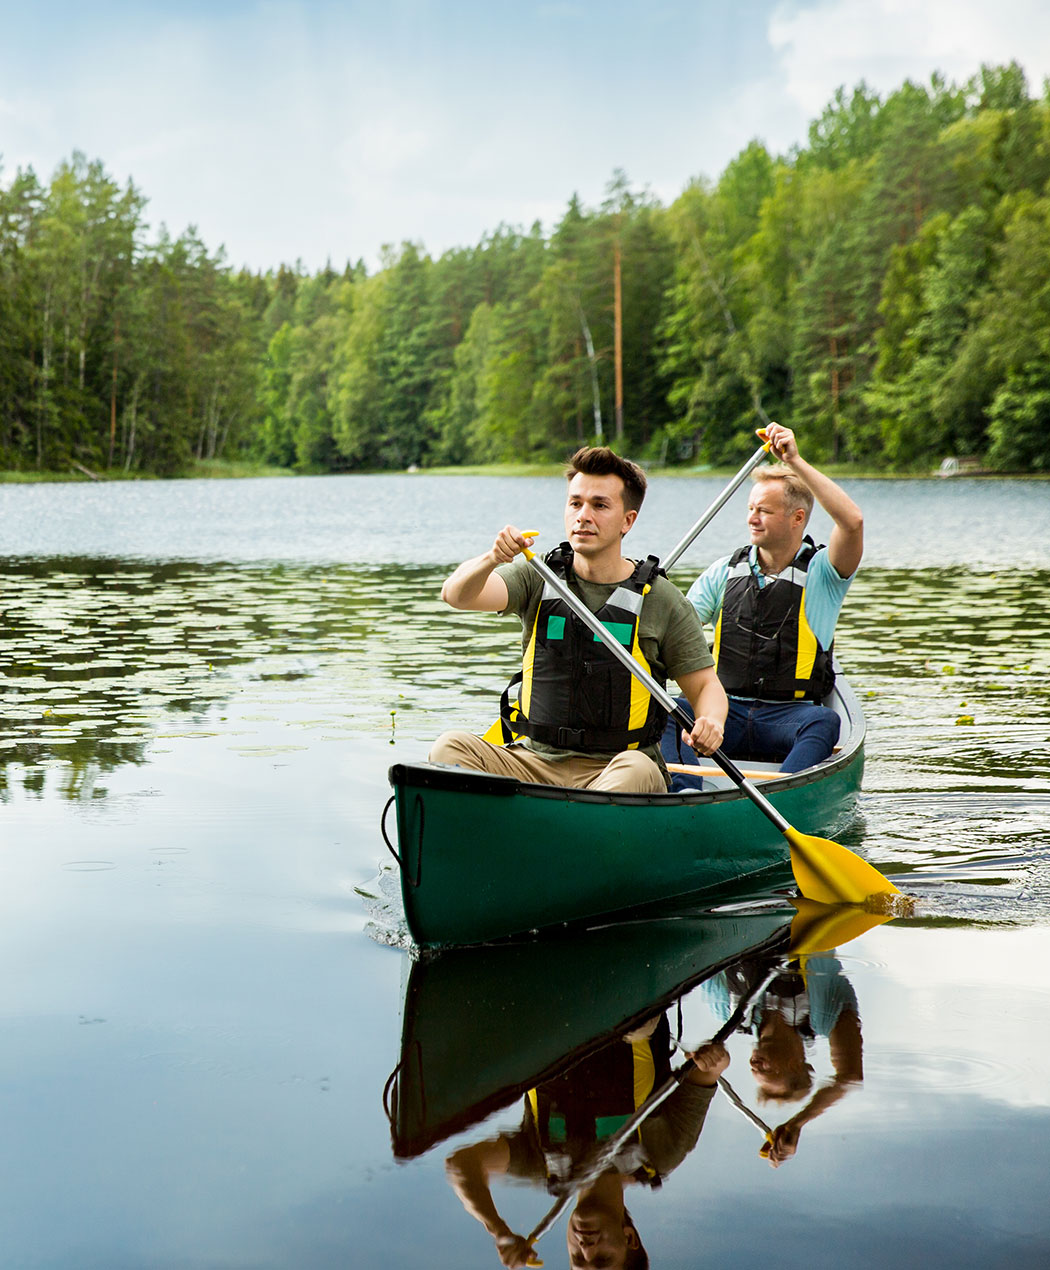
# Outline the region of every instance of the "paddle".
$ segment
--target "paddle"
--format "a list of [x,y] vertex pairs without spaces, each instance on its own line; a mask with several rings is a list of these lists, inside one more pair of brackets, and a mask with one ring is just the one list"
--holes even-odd
[[[830,840],[802,833],[794,828],[759,790],[721,750],[715,750],[710,757],[785,836],[790,846],[791,863],[796,882],[805,897],[827,904],[846,903],[863,904],[873,896],[898,893],[897,889],[872,866],[841,845]],[[546,583],[613,654],[688,733],[693,723],[670,694],[652,678],[586,606],[534,551],[526,549],[524,554]],[[536,532],[525,531],[524,536],[532,538]]]
[[766,439],[765,428],[756,430],[756,433],[764,443],[741,468],[722,492],[707,509],[683,538],[673,549],[662,563],[664,570],[668,571],[723,506],[752,471],[764,460],[770,449],[770,445]]

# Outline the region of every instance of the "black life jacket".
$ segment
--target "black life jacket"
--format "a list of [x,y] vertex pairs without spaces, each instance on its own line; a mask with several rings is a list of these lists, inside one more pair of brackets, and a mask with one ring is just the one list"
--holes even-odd
[[[545,584],[520,672],[506,689],[501,700],[500,723],[504,744],[521,735],[555,747],[589,753],[612,753],[654,745],[662,734],[668,714],[552,589]],[[596,616],[642,667],[660,682],[641,651],[638,636],[643,599],[660,571],[657,558],[651,556],[637,565],[630,577],[618,585]],[[566,542],[545,556],[546,564],[566,582],[572,573],[573,551]]]
[[[557,1184],[567,1182],[595,1148],[620,1130],[651,1093],[670,1078],[670,1031],[666,1016],[662,1016],[652,1036],[632,1043],[619,1039],[579,1062],[559,1076],[529,1091],[526,1097],[526,1123],[544,1157],[549,1187],[557,1190]],[[656,1188],[662,1180],[642,1152],[625,1142],[623,1153],[634,1178]],[[640,1137],[630,1141],[640,1145]]]
[[729,695],[775,701],[808,700],[821,702],[834,687],[833,642],[826,650],[820,645],[805,616],[805,593],[807,570],[818,548],[808,534],[795,560],[774,580],[761,587],[750,566],[749,547],[741,548],[730,557],[724,597],[715,630],[714,655],[718,676]]
[[[807,966],[809,958],[806,954],[790,960],[751,1004],[737,1030],[758,1036],[764,1017],[778,1013],[798,1034],[805,1042],[815,1039],[815,1033],[812,1025]],[[744,973],[741,967],[726,972],[726,980],[732,1001],[746,996],[755,972]]]

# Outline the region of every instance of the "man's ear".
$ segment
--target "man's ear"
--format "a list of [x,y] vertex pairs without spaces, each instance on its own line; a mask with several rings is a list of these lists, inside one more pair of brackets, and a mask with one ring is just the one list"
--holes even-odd
[[626,1247],[632,1250],[636,1250],[641,1247],[640,1239],[636,1230],[633,1226],[624,1225],[624,1232]]
[[637,519],[638,513],[637,509],[625,510],[624,517],[625,525],[622,530],[621,537],[625,536],[630,530]]

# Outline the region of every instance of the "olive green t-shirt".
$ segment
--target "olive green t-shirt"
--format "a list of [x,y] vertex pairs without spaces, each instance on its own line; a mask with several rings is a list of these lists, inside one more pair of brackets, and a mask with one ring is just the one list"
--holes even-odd
[[[643,602],[639,627],[639,645],[657,681],[676,680],[695,671],[711,667],[714,663],[696,612],[677,587],[666,578],[658,575]],[[522,653],[526,652],[543,590],[543,578],[522,558],[496,569],[507,586],[509,598],[505,612],[517,613],[522,623]],[[621,583],[593,583],[582,579],[570,571],[568,586],[594,614],[598,612]],[[527,747],[552,759],[572,757],[581,752],[559,749],[525,738]],[[657,745],[642,750],[663,768]]]

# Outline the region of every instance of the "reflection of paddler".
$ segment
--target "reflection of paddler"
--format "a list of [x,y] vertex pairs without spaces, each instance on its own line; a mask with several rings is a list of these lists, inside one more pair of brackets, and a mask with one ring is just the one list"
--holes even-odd
[[[651,1093],[671,1075],[669,1025],[663,1015],[646,1026],[582,1060],[561,1075],[528,1092],[520,1140],[528,1145],[519,1155],[523,1175],[534,1176],[535,1149],[542,1153],[549,1191],[557,1193],[577,1175],[579,1165],[601,1144],[619,1130]],[[611,1162],[618,1170],[652,1186],[660,1185],[660,1173],[646,1162],[642,1140],[645,1121]]]
[[[755,1036],[755,1044],[749,1061],[762,1101],[790,1102],[804,1098],[812,1089],[814,1071],[808,1059],[818,1038],[827,1038],[834,1077],[816,1091],[800,1111],[772,1131],[762,1151],[774,1168],[795,1153],[802,1127],[828,1109],[863,1078],[861,1022],[856,994],[836,957],[827,953],[793,958],[755,1001],[738,1029]],[[726,1016],[749,982],[747,966],[740,966],[713,978],[706,987],[715,1010]]]
[[[495,1208],[489,1185],[492,1176],[514,1177],[542,1183],[553,1194],[571,1194],[601,1151],[603,1142],[613,1137],[648,1097],[670,1077],[670,1031],[664,1016],[610,1044],[527,1095],[521,1129],[456,1151],[447,1161],[447,1173],[465,1208],[489,1230],[504,1266],[525,1266],[531,1249],[527,1239],[511,1231]],[[580,1189],[577,1204],[568,1222],[567,1241],[573,1265],[639,1266],[649,1263],[623,1199],[625,1184],[659,1185],[696,1144],[728,1055],[721,1044],[710,1044],[693,1054],[694,1066],[670,1096],[648,1115],[612,1156],[599,1176]]]

